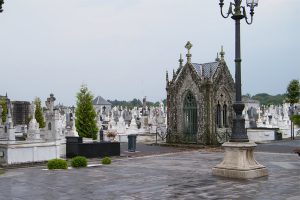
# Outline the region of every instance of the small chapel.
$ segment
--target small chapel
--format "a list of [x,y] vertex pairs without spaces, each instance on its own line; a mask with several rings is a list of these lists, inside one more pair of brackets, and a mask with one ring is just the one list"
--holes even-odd
[[185,47],[188,51],[186,55],[187,61],[183,66],[183,60],[180,54],[179,65],[177,71],[173,70],[173,78],[169,80],[168,71],[166,74],[167,108],[167,122],[168,130],[167,143],[183,143],[206,144],[219,144],[229,140],[231,134],[232,122],[234,112],[232,108],[232,104],[235,98],[235,84],[225,61],[223,47],[214,62],[205,63],[201,64],[192,62],[190,50],[192,45],[189,41]]

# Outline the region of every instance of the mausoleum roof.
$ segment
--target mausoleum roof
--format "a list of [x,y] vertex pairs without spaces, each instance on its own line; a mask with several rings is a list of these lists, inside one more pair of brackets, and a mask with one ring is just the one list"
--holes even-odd
[[113,105],[111,103],[107,101],[103,98],[101,96],[98,96],[93,100],[93,104],[96,105]]
[[204,64],[192,63],[192,64],[197,72],[199,76],[204,76],[206,78],[210,78],[210,74],[211,72],[213,76],[214,75],[216,71],[219,66],[219,62],[211,62],[209,63],[202,63]]

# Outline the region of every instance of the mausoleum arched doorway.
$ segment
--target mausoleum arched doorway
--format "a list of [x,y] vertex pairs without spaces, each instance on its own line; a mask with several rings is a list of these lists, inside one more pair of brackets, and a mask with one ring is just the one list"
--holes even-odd
[[198,123],[197,116],[197,105],[196,100],[193,94],[189,91],[186,95],[184,99],[183,111],[184,119],[184,138],[185,142],[190,143],[196,143],[197,141],[197,134],[198,128],[197,121]]

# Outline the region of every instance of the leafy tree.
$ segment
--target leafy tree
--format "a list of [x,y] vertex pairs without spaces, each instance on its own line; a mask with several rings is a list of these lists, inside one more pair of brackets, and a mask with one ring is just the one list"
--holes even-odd
[[83,137],[96,139],[98,130],[96,118],[96,112],[93,106],[93,96],[85,85],[82,85],[79,92],[77,94],[77,107],[75,112],[76,114],[76,118],[75,123],[76,129],[79,135],[79,136]]
[[286,96],[287,98],[287,102],[291,104],[291,105],[295,105],[294,104],[299,102],[300,94],[300,88],[299,81],[297,80],[292,80],[289,84],[287,88]]
[[[112,107],[117,106],[122,106],[123,108],[127,107],[127,108],[131,109],[135,107],[141,107],[143,106],[143,102],[142,104],[141,100],[135,98],[131,101],[123,101],[113,100],[115,101],[108,100],[106,100],[112,104]],[[148,107],[155,106],[159,106],[160,104],[160,102],[153,102],[147,101],[146,104]],[[167,99],[163,100],[163,102],[166,106],[166,100]]]
[[141,107],[142,106],[142,102],[139,100],[135,98],[129,103],[134,107]]
[[300,126],[300,115],[294,115],[293,117],[292,115],[292,120],[296,126],[297,125],[299,128]]
[[41,99],[37,97],[36,99],[35,97],[34,104],[36,105],[35,116],[36,120],[39,124],[40,129],[41,128],[44,128],[46,125],[43,114],[43,109],[41,105]]
[[6,119],[8,112],[6,100],[5,98],[0,98],[0,104],[2,107],[2,121],[3,123],[7,120]]
[[164,99],[163,102],[164,106],[167,106],[167,99]]
[[286,97],[285,98],[285,94],[281,94],[275,95],[273,96],[266,93],[261,93],[257,94],[251,97],[252,99],[257,100],[262,104],[260,105],[279,105],[283,104],[283,100],[284,101]]

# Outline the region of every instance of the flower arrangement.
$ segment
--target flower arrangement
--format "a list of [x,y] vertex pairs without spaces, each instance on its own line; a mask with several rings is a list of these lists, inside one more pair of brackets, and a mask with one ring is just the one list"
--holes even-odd
[[115,130],[108,130],[106,134],[107,137],[112,138],[116,137],[117,134]]

